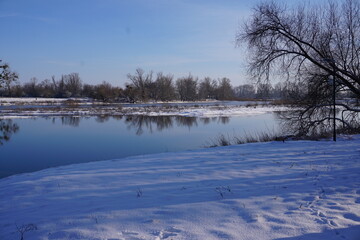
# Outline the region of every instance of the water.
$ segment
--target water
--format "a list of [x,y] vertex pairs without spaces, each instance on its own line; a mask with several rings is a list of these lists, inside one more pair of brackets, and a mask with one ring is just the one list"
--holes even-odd
[[251,134],[257,132],[278,130],[277,123],[273,114],[264,114],[255,116],[200,118],[165,116],[160,117],[138,116],[114,117],[56,117],[25,119],[0,120],[0,170],[0,178],[20,173],[37,171],[46,168],[71,164],[120,158],[129,156],[165,152],[181,151],[202,148],[208,146],[221,134],[231,138],[235,135],[239,136],[245,133]]

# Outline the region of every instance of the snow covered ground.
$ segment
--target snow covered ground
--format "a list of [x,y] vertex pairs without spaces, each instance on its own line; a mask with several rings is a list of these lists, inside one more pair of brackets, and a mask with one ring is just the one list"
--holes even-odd
[[183,102],[161,103],[129,104],[92,102],[85,99],[80,99],[75,102],[70,99],[51,99],[45,98],[41,99],[23,98],[16,99],[8,98],[0,98],[0,119],[24,118],[42,116],[83,116],[106,115],[118,116],[119,115],[136,115],[159,116],[175,116],[198,117],[233,116],[240,116],[257,115],[277,111],[286,111],[290,109],[285,106],[277,106],[264,102],[245,102],[237,101],[229,102],[225,101],[205,102]]
[[174,153],[166,153],[59,167],[32,173],[16,175],[0,180],[0,239],[21,239],[21,234],[26,240],[37,239],[87,239],[91,240],[150,239],[156,240],[167,239],[207,239],[262,240],[271,239],[284,240],[307,239],[349,239],[356,240],[360,239],[360,135],[349,138],[342,137],[338,142],[324,141],[312,142],[306,141],[258,143]]
[[197,117],[237,116],[259,115],[278,111],[284,111],[289,110],[289,108],[282,106],[221,106],[187,107],[177,108],[147,107],[129,107],[125,108],[109,107],[102,106],[98,108],[68,108],[56,109],[52,108],[44,109],[27,109],[19,111],[17,110],[4,110],[0,111],[0,119],[27,118],[41,116],[83,116],[106,115],[118,116],[119,115],[135,115],[158,116],[174,116]]
[[161,109],[158,111],[148,111],[144,112],[141,108],[135,109],[131,114],[135,115],[139,115],[160,116],[173,116],[173,115],[189,117],[205,117],[228,116],[240,116],[259,115],[277,111],[285,111],[290,109],[283,106],[268,106],[229,106],[221,107],[217,106],[195,107],[191,107],[176,110],[176,109],[169,111],[165,109]]
[[22,97],[16,98],[18,97],[0,97],[0,105],[8,105],[27,104],[39,104],[39,105],[43,104],[56,103],[62,103],[68,101],[88,102],[90,100],[87,98],[43,98],[27,97],[29,98]]

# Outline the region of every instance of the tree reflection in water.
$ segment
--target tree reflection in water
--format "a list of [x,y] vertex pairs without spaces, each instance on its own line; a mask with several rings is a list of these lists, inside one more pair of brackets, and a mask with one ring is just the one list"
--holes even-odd
[[80,123],[80,117],[68,116],[63,116],[62,118],[61,116],[61,121],[63,125],[73,126],[74,127],[78,127]]
[[213,121],[217,121],[223,124],[229,123],[229,117],[224,117],[202,118],[193,117],[175,116],[153,116],[135,115],[130,116],[126,116],[125,123],[128,124],[128,129],[132,129],[132,128],[136,129],[136,135],[142,135],[147,129],[151,134],[155,131],[163,131],[161,130],[172,128],[175,124],[180,127],[184,126],[190,128],[198,126],[198,121],[200,120],[202,124],[206,125]]
[[[200,121],[201,125],[206,125],[212,122],[215,122],[223,124],[228,124],[231,118],[227,117],[222,117],[200,118],[195,117],[173,116],[151,116],[139,115],[117,116],[104,115],[100,115],[95,117],[95,121],[99,123],[103,123],[109,121],[110,119],[119,120],[117,121],[123,120],[127,126],[128,130],[135,129],[136,135],[141,135],[147,131],[150,133],[163,131],[163,130],[172,128],[175,124],[180,127],[184,126],[188,128],[197,127]],[[82,117],[64,116],[60,117],[62,124],[77,127],[79,126],[81,121]],[[55,119],[54,117],[53,123]]]
[[230,120],[230,118],[228,117],[219,117],[219,122],[221,122],[223,124],[228,124]]
[[9,141],[12,135],[13,134],[19,131],[19,126],[15,123],[13,123],[11,119],[6,119],[8,120],[0,120],[0,145],[2,145],[7,141]]
[[176,118],[175,119],[178,126],[185,126],[189,128],[198,126],[198,119],[194,117],[188,117],[176,116]]
[[[279,112],[275,112],[275,117],[279,120],[279,124],[281,127],[283,133],[290,134],[300,138],[313,137],[330,137],[333,131],[333,127],[332,120],[333,120],[331,108],[318,108],[310,112],[312,114],[305,115],[303,109],[298,109],[290,111]],[[360,114],[355,112],[346,112],[337,110],[336,114],[337,124],[337,131],[341,133],[358,133],[360,130]]]
[[130,116],[126,116],[125,121],[127,125],[128,129],[136,128],[136,133],[137,135],[141,135],[144,133],[144,129],[146,129],[151,133],[155,132],[154,131],[154,130],[161,131],[165,129],[172,128],[173,124],[173,120],[171,119],[174,117],[166,116],[151,116],[137,115],[134,115]]

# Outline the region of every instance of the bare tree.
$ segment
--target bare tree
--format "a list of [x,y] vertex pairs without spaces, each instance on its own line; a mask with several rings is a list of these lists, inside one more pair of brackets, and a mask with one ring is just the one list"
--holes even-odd
[[[11,84],[16,81],[17,81],[18,77],[18,74],[15,72],[11,71],[9,65],[5,63],[6,64],[0,65],[0,69],[2,69],[2,71],[0,73],[0,88],[1,88],[5,87],[7,91],[7,95],[10,96],[11,94]],[[1,59],[0,61],[1,63]]]
[[53,83],[48,79],[46,79],[42,81],[39,86],[40,90],[40,94],[39,92],[40,97],[53,97],[55,95],[55,91]]
[[154,94],[155,100],[168,101],[173,100],[175,97],[175,88],[173,82],[173,75],[170,74],[166,75],[165,75],[161,72],[160,71],[157,75],[156,81],[154,83],[155,87],[154,90]]
[[128,79],[132,81],[132,87],[131,85],[132,90],[136,92],[135,95],[137,99],[133,99],[135,100],[139,100],[143,101],[148,100],[149,97],[150,99],[150,93],[151,93],[150,89],[152,88],[152,78],[153,72],[151,71],[148,73],[146,75],[144,70],[140,68],[136,69],[136,70],[134,75],[129,74],[127,75]]
[[[92,92],[92,94],[93,98],[98,99],[99,99],[106,102],[118,100],[122,94],[123,90],[122,89],[118,87],[114,87],[109,83],[105,81],[102,82],[102,83],[93,87]],[[89,86],[86,87],[91,91],[91,90]]]
[[65,94],[66,97],[79,97],[81,93],[82,87],[82,82],[78,73],[72,73],[70,74],[64,75],[62,76],[62,80],[65,86],[66,91]]
[[[297,82],[305,89],[305,99],[310,99],[309,103],[300,114],[298,120],[308,119],[315,125],[329,121],[331,99],[338,91],[350,91],[356,98],[360,98],[360,0],[343,0],[338,2],[329,1],[326,5],[300,5],[291,9],[273,1],[261,3],[255,7],[252,18],[237,35],[236,41],[239,45],[244,41],[248,43],[251,55],[249,71],[259,82],[267,81],[275,73],[279,73],[285,76],[288,81]],[[313,118],[315,110],[320,107],[327,109],[325,117]],[[347,110],[358,112],[357,108],[339,102],[335,103]],[[333,76],[333,86],[328,84],[330,76]],[[332,86],[334,94],[329,94]],[[344,120],[336,118],[339,122]],[[317,99],[322,101],[313,102]]]
[[224,77],[224,78],[218,80],[217,97],[218,100],[229,100],[233,98],[234,96],[234,92],[232,86],[230,82],[230,79]]
[[30,79],[30,81],[24,84],[23,87],[25,94],[28,97],[38,97],[39,95],[39,89],[37,83],[38,82],[37,78],[34,77]]
[[200,83],[198,93],[199,91],[199,98],[202,99],[215,99],[216,97],[217,82],[209,77],[205,77]]
[[187,76],[189,77],[185,77],[177,79],[176,84],[177,90],[181,101],[192,101],[197,100],[197,79],[196,79],[191,75]]

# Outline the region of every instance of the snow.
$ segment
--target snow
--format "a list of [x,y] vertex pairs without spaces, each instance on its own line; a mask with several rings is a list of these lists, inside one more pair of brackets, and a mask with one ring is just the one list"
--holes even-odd
[[31,106],[23,108],[18,108],[0,109],[0,119],[18,118],[44,116],[68,116],[66,115],[76,116],[113,115],[111,116],[126,115],[135,115],[158,116],[174,116],[197,117],[220,117],[240,116],[259,115],[279,111],[287,111],[290,109],[285,106],[263,105],[244,105],[241,101],[238,105],[206,105],[200,106],[192,105],[172,106],[147,104],[136,106],[126,105],[126,108],[123,104],[98,106],[97,105],[91,106],[87,106],[83,105],[79,106],[61,106],[55,105],[55,107],[49,107]]
[[177,102],[160,103],[162,102],[133,104],[123,103],[108,103],[92,101],[85,98],[73,98],[69,99],[65,98],[0,98],[0,119],[22,118],[44,116],[67,116],[65,115],[78,116],[110,115],[114,116],[123,115],[169,116],[202,117],[219,117],[259,115],[276,111],[287,111],[290,109],[285,106],[279,106],[273,105],[268,102],[232,101],[221,101]]
[[0,239],[21,239],[21,231],[25,240],[38,239],[87,239],[91,240],[148,239],[188,239],[249,239],[262,240],[271,239],[284,240],[307,239],[360,239],[360,135],[350,137],[342,136],[338,142],[324,141],[299,141],[258,143],[181,152],[139,156],[122,159],[66,166],[48,169],[37,172],[12,176],[0,180]]
[[160,111],[150,111],[146,112],[142,111],[136,111],[142,109],[135,109],[131,113],[131,115],[138,115],[161,116],[172,116],[197,117],[212,117],[225,116],[223,117],[230,116],[242,116],[259,115],[273,112],[278,111],[285,111],[289,109],[289,108],[282,106],[272,106],[262,106],[261,107],[255,106],[245,107],[247,106],[240,106],[218,107],[195,107],[190,108],[190,107],[183,109],[172,111],[166,111],[166,109],[160,109]]
[[0,120],[13,119],[24,119],[35,118],[31,116],[14,116],[16,115],[12,116],[11,115],[9,116],[1,116],[0,114]]
[[83,98],[31,98],[33,97],[25,98],[15,98],[7,97],[9,98],[4,97],[0,97],[0,106],[6,106],[19,105],[34,104],[38,105],[57,104],[61,104],[65,102],[71,100],[69,101],[75,100],[80,102],[84,102],[88,100],[89,99]]

